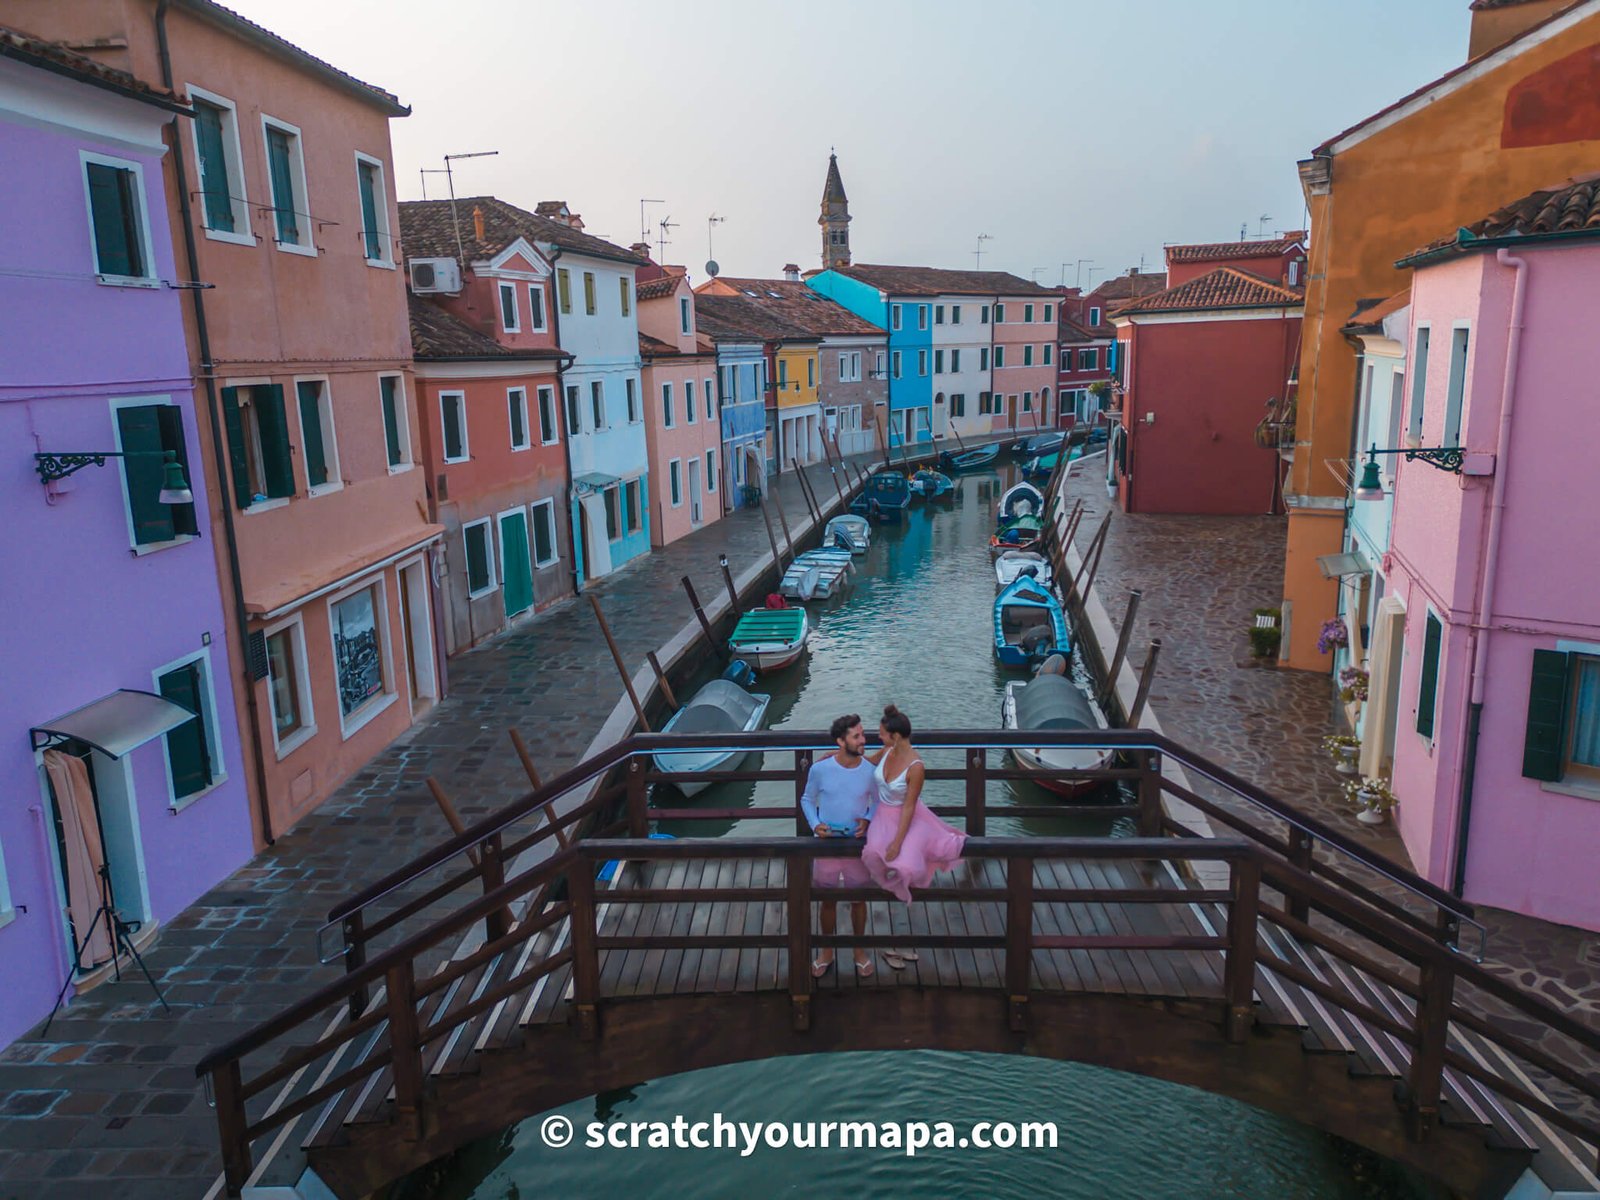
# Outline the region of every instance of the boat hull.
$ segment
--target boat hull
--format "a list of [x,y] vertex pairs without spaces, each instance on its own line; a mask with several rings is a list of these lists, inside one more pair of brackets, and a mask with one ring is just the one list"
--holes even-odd
[[765,674],[787,667],[799,659],[806,649],[805,641],[794,645],[778,647],[768,646],[758,647],[736,644],[732,644],[730,648],[736,656],[744,659],[759,673]]
[[[1078,797],[1095,791],[1104,785],[1105,780],[1060,778],[1060,772],[1102,770],[1111,764],[1115,752],[1109,748],[1035,749],[1017,748],[1010,751],[1019,768],[1034,774],[1028,781],[1064,798]],[[1018,730],[1016,693],[1018,688],[1028,686],[1018,681],[1007,685],[1002,711],[1002,727],[1008,731]],[[1104,714],[1090,701],[1089,706],[1100,729],[1106,728]]]

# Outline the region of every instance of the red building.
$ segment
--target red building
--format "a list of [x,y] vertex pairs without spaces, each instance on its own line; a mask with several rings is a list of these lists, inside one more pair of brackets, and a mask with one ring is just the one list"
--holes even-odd
[[1058,425],[1063,428],[1095,420],[1105,406],[1092,390],[1096,384],[1111,384],[1115,381],[1116,331],[1108,315],[1122,305],[1165,288],[1167,281],[1165,273],[1133,271],[1103,282],[1087,295],[1077,288],[1068,289],[1059,309],[1058,370]]
[[1272,512],[1277,504],[1279,456],[1262,453],[1255,441],[1255,429],[1267,407],[1285,396],[1298,362],[1303,296],[1299,282],[1305,257],[1297,236],[1272,242],[1168,247],[1169,287],[1121,306],[1111,317],[1117,333],[1119,371],[1126,392],[1110,449],[1120,503],[1128,513],[1247,514]]

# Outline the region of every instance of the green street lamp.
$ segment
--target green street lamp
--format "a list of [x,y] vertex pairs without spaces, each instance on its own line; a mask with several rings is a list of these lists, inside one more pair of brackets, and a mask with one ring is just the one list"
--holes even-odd
[[157,497],[159,503],[167,505],[193,504],[194,498],[182,464],[178,462],[176,452],[172,450],[118,452],[51,452],[35,454],[36,470],[45,485],[67,477],[88,466],[104,466],[108,459],[159,456],[163,457],[163,485]]
[[1456,474],[1462,474],[1465,451],[1463,447],[1409,448],[1378,449],[1374,443],[1370,449],[1357,486],[1353,494],[1357,501],[1379,501],[1385,496],[1376,456],[1382,454],[1403,454],[1408,461],[1423,461],[1438,469]]

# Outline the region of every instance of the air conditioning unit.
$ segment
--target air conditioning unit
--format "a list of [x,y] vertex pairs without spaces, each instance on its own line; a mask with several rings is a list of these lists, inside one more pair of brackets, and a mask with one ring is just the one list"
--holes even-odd
[[411,288],[415,294],[458,293],[461,289],[461,274],[458,262],[453,258],[415,258],[407,261]]

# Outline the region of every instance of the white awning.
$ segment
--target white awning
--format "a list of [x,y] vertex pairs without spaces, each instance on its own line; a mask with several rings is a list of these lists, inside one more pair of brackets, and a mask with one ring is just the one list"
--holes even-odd
[[156,694],[122,688],[89,704],[30,729],[34,749],[42,749],[52,738],[72,738],[83,742],[118,760],[131,751],[193,719],[195,715],[183,707]]
[[1372,567],[1360,552],[1350,552],[1319,556],[1316,560],[1323,576],[1330,579],[1353,575],[1371,573]]

